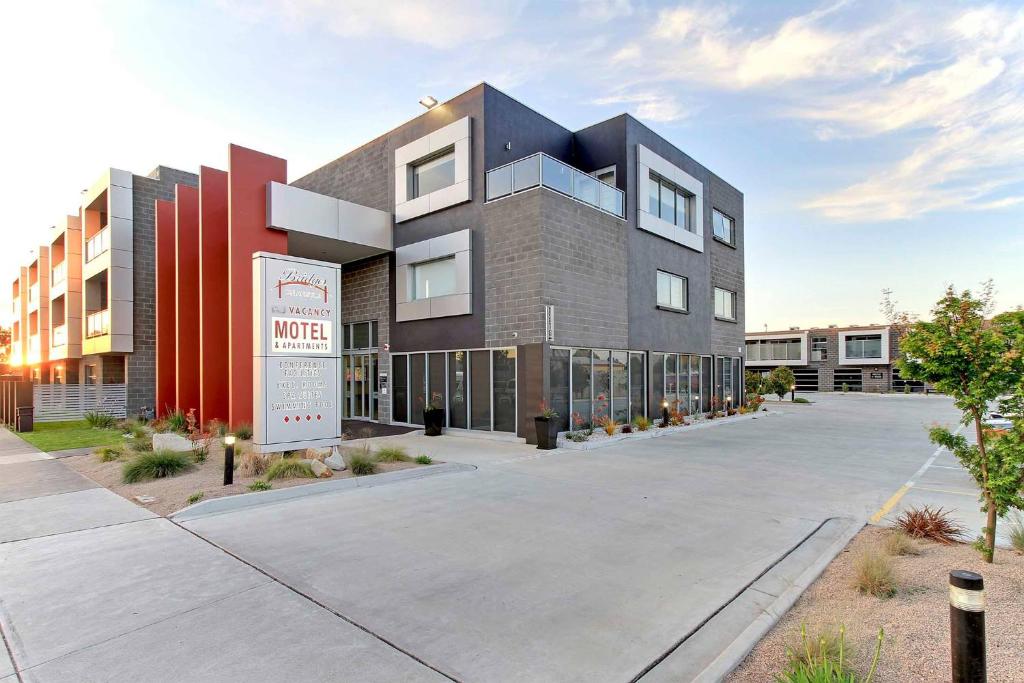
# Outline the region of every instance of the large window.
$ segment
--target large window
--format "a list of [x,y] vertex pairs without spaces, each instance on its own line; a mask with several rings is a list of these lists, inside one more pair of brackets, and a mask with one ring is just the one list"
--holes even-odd
[[716,209],[713,212],[713,232],[715,237],[729,244],[734,244],[734,220]]
[[[644,353],[639,352],[615,351],[600,349],[576,349],[552,348],[550,364],[551,390],[551,407],[559,412],[562,429],[594,424],[609,416],[621,423],[625,423],[640,415],[646,414],[646,390]],[[562,408],[567,406],[571,396],[571,421],[561,418]]]
[[445,296],[456,292],[456,259],[454,255],[446,258],[421,263],[411,266],[413,276],[408,279],[409,287],[408,297],[410,301]]
[[450,148],[440,155],[420,162],[411,167],[412,180],[409,199],[413,199],[423,196],[452,185],[455,183],[455,157],[454,148]]
[[736,296],[735,292],[715,287],[714,292],[715,301],[714,302],[715,317],[729,320],[736,320],[735,301]]
[[670,409],[694,415],[702,410],[702,394],[709,393],[710,389],[702,379],[702,363],[709,360],[696,355],[651,353],[652,368],[653,396],[656,402],[655,413],[660,416],[662,401],[668,401]]
[[662,271],[657,271],[657,306],[670,308],[683,311],[687,310],[688,304],[688,294],[687,279],[683,277]]
[[848,336],[845,341],[846,359],[880,359],[882,356],[881,339],[881,335],[859,335],[857,336]]
[[377,349],[378,345],[378,325],[377,321],[367,321],[342,325],[343,335],[343,350]]
[[690,232],[696,232],[693,216],[693,204],[694,198],[692,194],[662,178],[656,174],[651,173],[649,179],[649,213]]
[[801,339],[783,339],[779,340],[751,340],[746,342],[746,357],[748,361],[802,361],[801,346]]

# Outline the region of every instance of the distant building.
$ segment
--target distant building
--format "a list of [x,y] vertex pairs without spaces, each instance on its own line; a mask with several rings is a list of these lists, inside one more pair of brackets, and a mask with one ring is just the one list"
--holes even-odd
[[765,374],[780,366],[789,366],[795,375],[797,391],[842,391],[845,386],[848,391],[881,392],[924,392],[924,383],[901,379],[894,362],[898,355],[898,332],[888,324],[862,326],[814,328],[746,334],[746,365],[749,370]]

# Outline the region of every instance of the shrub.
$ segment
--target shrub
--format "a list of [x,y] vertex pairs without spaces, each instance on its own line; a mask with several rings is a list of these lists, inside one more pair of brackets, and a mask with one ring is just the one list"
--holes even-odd
[[184,413],[179,410],[169,414],[166,419],[166,423],[167,431],[182,433],[185,433],[187,428],[187,419]]
[[141,421],[133,421],[128,424],[128,430],[134,440],[147,440],[149,436],[149,431]]
[[208,459],[209,448],[206,444],[198,442],[193,442],[193,446],[191,450],[191,454],[194,462],[198,464],[203,463]]
[[415,462],[422,465],[429,465],[433,463],[432,457],[425,455],[420,455],[416,457]]
[[856,558],[854,565],[855,574],[854,587],[862,593],[869,594],[879,598],[889,598],[896,594],[896,583],[892,559],[874,550],[868,550]]
[[247,423],[240,423],[233,434],[240,440],[250,440],[253,436],[251,424]]
[[808,404],[812,402],[806,398],[802,397],[795,397],[792,402],[797,403]]
[[154,420],[151,424],[152,429],[156,433],[165,433],[168,431],[168,427],[167,423],[164,418]]
[[633,429],[632,425],[628,423],[626,423],[622,425],[621,429],[621,433],[625,434],[629,434],[632,433]]
[[255,492],[271,490],[272,484],[266,481],[260,480],[256,480],[250,484],[247,488],[251,491]]
[[266,471],[266,480],[273,480],[283,478],[314,478],[315,476],[310,465],[300,460],[288,458],[283,458],[270,464]]
[[207,422],[206,429],[207,433],[217,437],[222,438],[228,434],[228,429],[227,424],[220,420],[214,419]]
[[187,499],[187,505],[192,505],[198,502],[204,498],[204,491],[197,491],[189,496]]
[[922,508],[910,507],[903,511],[896,520],[895,526],[912,537],[930,539],[947,545],[956,542],[962,541],[964,537],[964,529],[959,523],[949,517],[949,512],[942,508],[935,509],[925,504]]
[[636,430],[641,432],[646,431],[650,428],[651,424],[650,419],[645,416],[642,415],[635,417],[633,423]]
[[346,459],[350,470],[356,476],[370,475],[376,473],[377,465],[370,453],[368,448],[364,448],[356,449],[349,452]]
[[113,429],[117,424],[117,420],[111,415],[94,411],[84,413],[84,419],[90,427],[97,429]]
[[862,677],[848,668],[845,659],[845,628],[840,626],[838,639],[829,641],[823,638],[814,644],[807,635],[806,628],[801,627],[802,651],[799,655],[788,649],[789,663],[787,670],[774,678],[777,683],[871,683],[876,670],[884,637],[884,631],[879,629],[875,649],[870,668],[866,676]]
[[153,450],[152,441],[148,436],[141,438],[133,437],[129,443],[131,449],[135,452],[147,452]]
[[1009,521],[1009,538],[1011,545],[1016,552],[1024,553],[1024,521],[1019,514],[1015,514],[1013,518]]
[[842,393],[848,393],[849,389],[849,384],[844,382],[842,385],[841,390],[842,388]]
[[123,454],[121,447],[112,446],[108,446],[97,449],[94,453],[97,459],[101,462],[109,462],[119,460]]
[[569,440],[578,443],[587,441],[590,435],[590,432],[583,430],[578,430],[572,431],[566,433],[565,437]]
[[411,460],[402,446],[387,446],[377,451],[374,455],[379,462],[408,462]]
[[123,482],[128,484],[150,479],[163,478],[176,475],[186,470],[192,466],[192,460],[189,453],[175,452],[164,450],[139,453],[133,460],[124,464],[122,471]]
[[919,555],[921,551],[909,536],[904,531],[894,528],[887,534],[883,545],[888,554],[894,556]]

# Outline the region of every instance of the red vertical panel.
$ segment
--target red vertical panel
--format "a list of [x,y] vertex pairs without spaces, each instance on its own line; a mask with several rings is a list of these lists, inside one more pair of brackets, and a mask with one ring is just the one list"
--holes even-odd
[[230,336],[229,353],[230,377],[229,422],[234,428],[244,421],[251,424],[253,411],[253,336],[252,253],[260,251],[287,254],[287,237],[285,233],[266,229],[266,186],[269,181],[286,182],[287,161],[231,144],[229,151],[229,295]]
[[228,323],[224,304],[228,290],[228,173],[215,169],[201,166],[199,181],[199,223],[200,341],[200,413],[203,424],[212,419],[227,420],[229,416],[228,365],[225,361],[229,346]]
[[185,185],[176,185],[176,229],[175,233],[176,291],[176,332],[177,348],[175,373],[177,405],[179,410],[186,412],[193,409],[198,413],[200,406],[199,375],[199,215],[198,189]]
[[160,417],[176,409],[175,359],[176,355],[176,294],[175,241],[175,202],[156,199],[155,216],[155,268],[156,374],[156,399],[155,411]]

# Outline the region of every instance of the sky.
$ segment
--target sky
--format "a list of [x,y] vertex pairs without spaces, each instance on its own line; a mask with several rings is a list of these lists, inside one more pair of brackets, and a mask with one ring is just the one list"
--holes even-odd
[[[627,111],[745,193],[747,330],[881,322],[881,290],[891,289],[901,308],[924,315],[948,285],[976,289],[983,280],[994,279],[998,311],[1024,305],[1024,8],[1021,4],[891,0],[852,2],[649,2],[634,0],[490,1],[239,0],[17,3],[6,9],[0,37],[4,99],[0,112],[0,201],[5,208],[0,268],[9,283],[59,216],[76,210],[80,194],[109,166],[146,174],[159,164],[195,171],[202,164],[225,168],[228,142],[287,158],[292,180],[423,112],[417,100],[428,93],[443,101],[484,80],[572,130]],[[9,311],[10,284],[0,288],[0,310]]]

